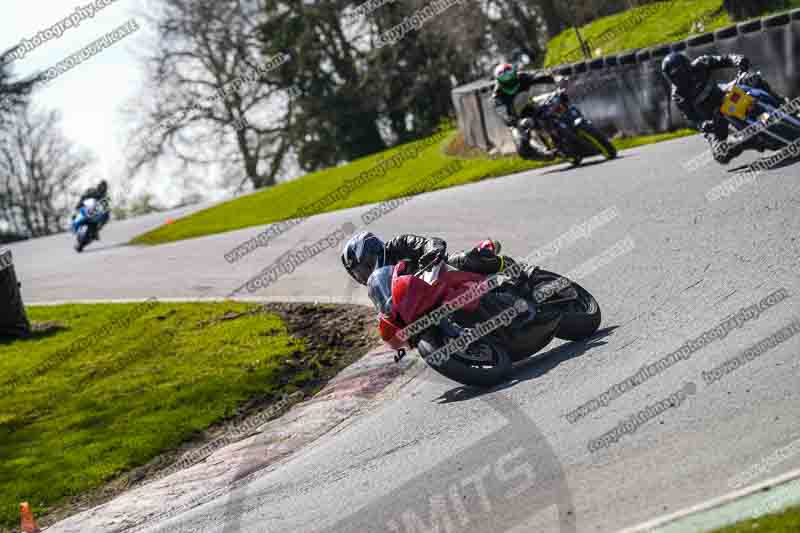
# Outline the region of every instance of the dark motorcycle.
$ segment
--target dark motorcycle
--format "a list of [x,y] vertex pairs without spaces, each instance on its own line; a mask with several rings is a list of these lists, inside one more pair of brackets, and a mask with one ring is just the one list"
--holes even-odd
[[574,165],[579,165],[584,157],[601,155],[608,159],[617,158],[617,150],[605,135],[571,103],[565,89],[559,88],[552,92],[537,96],[532,96],[520,112],[520,117],[533,119],[535,132],[547,147],[566,159],[570,159]]
[[510,376],[513,362],[528,358],[545,348],[555,338],[570,340],[583,340],[593,335],[601,324],[601,311],[594,297],[578,284],[554,273],[536,268],[529,276],[528,282],[499,273],[490,280],[487,276],[457,270],[444,263],[433,265],[414,273],[406,272],[407,263],[401,262],[394,266],[386,266],[376,270],[368,280],[369,296],[379,312],[379,331],[383,340],[398,353],[394,359],[398,361],[406,354],[406,348],[417,348],[419,353],[434,370],[455,381],[469,386],[490,387],[502,382]]

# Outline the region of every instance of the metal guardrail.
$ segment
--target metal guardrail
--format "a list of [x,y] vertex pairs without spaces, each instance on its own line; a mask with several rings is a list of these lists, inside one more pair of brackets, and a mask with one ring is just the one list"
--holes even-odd
[[[793,54],[800,49],[800,8],[789,12],[738,24],[671,43],[558,66],[551,69],[556,74],[570,76],[569,93],[580,108],[602,130],[609,135],[620,133],[627,136],[662,133],[688,126],[670,100],[669,87],[660,73],[660,59],[672,51],[683,51],[694,57],[705,54],[743,53],[750,58],[755,68],[760,69],[776,90],[791,98],[800,95],[800,68]],[[491,80],[483,80],[453,89],[452,95],[459,126],[468,145],[485,149],[513,146],[508,130],[495,114],[490,101]],[[732,77],[730,73],[720,75],[719,81]]]

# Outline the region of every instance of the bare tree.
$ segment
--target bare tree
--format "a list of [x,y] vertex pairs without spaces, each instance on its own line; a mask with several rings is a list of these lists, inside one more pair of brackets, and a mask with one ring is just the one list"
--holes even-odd
[[263,19],[263,7],[259,0],[164,0],[153,4],[153,10],[143,14],[157,30],[156,44],[145,60],[149,77],[147,91],[156,97],[141,121],[141,108],[130,108],[129,113],[139,124],[134,133],[136,139],[131,156],[131,174],[134,175],[144,167],[156,163],[166,152],[175,156],[186,166],[208,167],[216,165],[222,169],[223,183],[243,185],[248,182],[256,188],[272,185],[283,167],[289,144],[280,133],[291,113],[291,103],[272,72],[287,60],[281,50],[264,50],[262,42],[256,39],[258,22]]
[[[138,107],[130,107],[130,116],[137,125],[131,154],[131,177],[173,155],[184,165],[180,174],[221,172],[226,185],[270,186],[290,168],[312,171],[350,161],[429,134],[452,112],[451,88],[491,74],[492,65],[524,53],[536,63],[541,63],[548,30],[554,34],[573,23],[557,10],[563,1],[543,0],[477,0],[474,4],[454,5],[425,19],[413,32],[389,46],[380,46],[383,34],[395,31],[432,4],[427,0],[392,1],[360,16],[352,13],[358,4],[347,0],[300,2],[293,0],[160,0],[143,16],[156,31],[147,59],[148,82]],[[618,4],[634,0],[594,0]],[[574,0],[589,6],[592,0]],[[147,94],[156,98],[146,103]]]
[[87,153],[78,149],[63,136],[59,129],[59,114],[53,111],[45,113],[34,112],[26,105],[7,125],[7,143],[0,146],[0,200],[0,210],[6,214],[7,220],[15,233],[26,234],[34,237],[46,235],[62,230],[65,218],[70,209],[69,188],[92,161]]
[[6,123],[16,112],[29,103],[30,94],[35,84],[39,81],[39,77],[33,77],[22,80],[13,80],[13,74],[10,66],[14,56],[13,55],[18,47],[17,45],[3,52],[0,56],[0,129],[4,127]]
[[[35,76],[27,79],[15,80],[13,74],[11,65],[17,45],[5,51],[0,54],[0,148],[10,151],[12,144],[12,125],[16,117],[29,105],[31,92],[39,78]],[[6,176],[0,175],[0,221],[10,227],[10,231],[5,231],[0,238],[13,240],[23,237],[27,234],[20,222],[19,218],[15,216],[10,207],[13,203],[13,195]]]

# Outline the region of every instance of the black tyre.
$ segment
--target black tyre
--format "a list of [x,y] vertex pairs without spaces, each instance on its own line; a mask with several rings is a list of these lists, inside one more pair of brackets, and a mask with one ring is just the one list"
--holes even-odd
[[577,135],[588,145],[592,147],[595,151],[609,160],[614,159],[618,156],[617,150],[616,149],[603,133],[593,126],[585,123],[578,127]]
[[[562,314],[562,318],[555,337],[565,340],[580,341],[592,336],[598,329],[602,321],[602,316],[599,304],[591,294],[576,282],[568,280],[570,285],[577,293],[577,298],[573,301],[558,304],[554,304]],[[534,300],[542,303],[546,306],[548,300],[560,298],[557,293],[547,292],[539,293],[559,279],[568,279],[555,273],[540,269],[535,272],[536,286],[533,292]]]
[[439,365],[430,359],[431,355],[444,346],[441,335],[436,330],[429,330],[422,334],[417,347],[420,354],[432,369],[444,376],[461,384],[476,387],[486,388],[495,386],[505,381],[510,375],[512,371],[512,361],[504,349],[491,339],[485,338],[475,341],[464,352],[453,354],[443,358]]
[[571,282],[578,294],[578,298],[573,302],[566,304],[568,309],[563,316],[556,335],[559,339],[576,341],[583,340],[592,336],[596,332],[600,325],[602,320],[601,311],[599,305],[593,296],[577,283]]
[[78,231],[75,247],[75,249],[79,254],[91,241],[90,229],[86,226],[82,226]]
[[[768,130],[791,142],[794,142],[800,139],[800,128],[785,119],[771,126]],[[773,138],[762,134],[766,146],[775,151],[779,151],[785,147],[784,142],[777,141]],[[781,95],[773,94],[775,101],[776,107],[779,108],[787,101]],[[795,121],[800,120],[800,113],[796,112],[795,114],[786,114]],[[763,111],[768,111],[763,107],[759,107]],[[770,105],[774,104],[770,101]]]
[[[785,139],[793,143],[800,139],[800,128],[796,127],[787,121],[784,121],[770,129]],[[782,142],[778,150],[782,149],[785,147]]]

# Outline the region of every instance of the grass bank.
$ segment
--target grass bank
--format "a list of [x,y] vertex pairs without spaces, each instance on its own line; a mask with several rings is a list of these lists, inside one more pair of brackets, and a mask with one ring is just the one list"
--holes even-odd
[[[157,244],[218,233],[291,219],[298,216],[298,211],[307,208],[314,214],[378,202],[403,196],[405,190],[424,177],[451,163],[453,159],[444,153],[444,146],[457,135],[454,129],[437,136],[393,148],[339,167],[327,169],[305,175],[295,180],[262,190],[204,210],[135,238],[132,242],[138,244]],[[432,190],[464,184],[495,176],[531,169],[542,165],[521,160],[487,160],[470,160],[469,166],[428,189]],[[325,201],[333,192],[343,187],[347,181],[369,171],[375,171],[362,185],[346,194],[344,198],[329,202]],[[401,154],[412,155],[398,166],[382,170],[381,163]],[[314,208],[315,203],[323,207]]]
[[780,513],[766,515],[758,518],[748,520],[726,527],[716,530],[710,533],[795,533],[800,532],[800,507],[794,507]]
[[[139,236],[132,241],[137,244],[158,244],[219,233],[296,218],[298,211],[316,204],[325,206],[320,209],[312,209],[312,214],[379,202],[404,196],[415,183],[458,160],[466,162],[461,169],[424,188],[423,192],[451,187],[547,166],[547,163],[526,161],[517,157],[489,158],[483,151],[466,148],[455,129],[435,137],[393,148],[339,167],[308,174],[296,180],[256,192],[193,214]],[[388,169],[385,174],[369,178],[365,184],[349,192],[342,198],[329,203],[324,200],[343,187],[346,181],[372,169],[380,168],[381,163],[401,153],[416,154],[397,167]],[[615,140],[614,144],[621,149],[657,142],[693,133],[688,130],[678,132],[638,138]]]
[[340,309],[336,329],[343,332],[340,345],[296,334],[292,331],[326,331],[320,323],[292,325],[294,320],[317,322],[318,316],[336,316],[338,306],[322,306],[284,314],[257,305],[230,302],[210,303],[172,303],[150,302],[142,304],[102,304],[29,307],[27,313],[38,329],[31,340],[0,340],[0,528],[19,525],[19,501],[30,501],[36,516],[52,512],[122,476],[122,489],[127,483],[124,474],[164,453],[203,438],[209,428],[232,423],[269,406],[285,395],[297,392],[312,393],[339,370],[367,351],[358,339],[348,343],[350,333],[361,340],[369,313],[362,318]]
[[[735,24],[723,7],[723,0],[667,0],[642,6],[596,20],[580,28],[581,36],[588,42],[593,58],[639,48],[644,48],[675,41]],[[575,31],[569,28],[549,41],[544,66],[554,66],[560,64],[581,61],[583,57]],[[800,7],[800,0],[790,0],[790,8]],[[764,16],[781,11],[782,9],[765,13]]]

